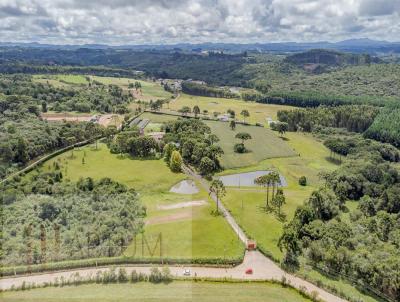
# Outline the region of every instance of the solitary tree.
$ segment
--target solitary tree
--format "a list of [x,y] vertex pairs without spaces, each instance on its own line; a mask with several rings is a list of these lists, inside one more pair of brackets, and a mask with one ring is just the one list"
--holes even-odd
[[185,115],[185,117],[188,113],[192,112],[191,111],[190,107],[187,106],[183,106],[182,108],[177,111],[183,114],[181,115]]
[[209,189],[209,195],[213,194],[216,196],[217,206],[217,213],[219,213],[219,203],[220,199],[226,195],[226,190],[224,185],[222,181],[218,179],[216,179],[212,181]]
[[176,172],[180,172],[181,170],[182,162],[182,158],[179,152],[180,151],[174,150],[172,153],[170,161],[170,167],[171,171]]
[[233,120],[231,120],[230,123],[230,127],[232,131],[236,129],[236,122]]
[[282,189],[278,189],[276,194],[273,200],[273,204],[278,208],[278,215],[280,215],[281,211],[281,209],[282,205],[286,203],[286,200]]
[[245,132],[239,132],[241,133],[237,133],[235,137],[236,138],[241,140],[242,144],[244,144],[244,141],[248,140],[252,138],[250,134]]
[[245,123],[246,118],[250,116],[250,114],[248,110],[247,109],[243,109],[245,110],[242,110],[240,114],[241,114],[242,117],[243,115],[243,122]]
[[196,118],[197,118],[197,115],[200,114],[200,110],[199,106],[195,105],[193,108],[192,112],[193,112]]

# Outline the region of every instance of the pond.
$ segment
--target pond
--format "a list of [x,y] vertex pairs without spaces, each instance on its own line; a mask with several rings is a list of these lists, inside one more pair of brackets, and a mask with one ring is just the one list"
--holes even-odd
[[193,180],[184,180],[174,185],[170,190],[170,192],[181,194],[195,194],[199,192],[199,190]]
[[[222,176],[218,178],[222,181],[225,186],[230,187],[234,186],[237,187],[243,186],[250,187],[256,186],[258,185],[254,184],[254,180],[258,177],[271,173],[273,171],[260,170],[262,171],[255,171],[243,173],[234,174]],[[285,178],[281,175],[280,176],[280,184],[277,186],[286,187],[287,183]]]

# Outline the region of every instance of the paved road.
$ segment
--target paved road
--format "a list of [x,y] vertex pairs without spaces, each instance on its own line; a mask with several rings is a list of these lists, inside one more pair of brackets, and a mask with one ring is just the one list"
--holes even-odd
[[[231,268],[198,267],[182,266],[174,266],[170,267],[171,273],[175,276],[183,277],[183,273],[185,269],[189,269],[191,273],[191,277],[195,276],[199,277],[216,278],[228,278],[244,280],[272,280],[270,279],[281,280],[284,275],[288,281],[297,288],[304,287],[310,292],[314,291],[318,293],[318,297],[328,302],[343,302],[345,301],[321,289],[310,283],[286,273],[273,262],[257,251],[248,251],[244,258],[244,262],[238,266]],[[13,286],[17,287],[22,285],[23,282],[39,284],[52,282],[57,278],[63,277],[67,279],[77,272],[82,277],[95,276],[97,271],[106,271],[109,267],[98,267],[100,268],[77,269],[60,272],[54,272],[25,276],[4,278],[0,280],[0,289],[5,290],[9,289]],[[125,268],[128,274],[133,270],[147,274],[150,274],[150,269],[154,266],[117,266]],[[253,268],[253,274],[249,275],[244,272],[249,268]]]

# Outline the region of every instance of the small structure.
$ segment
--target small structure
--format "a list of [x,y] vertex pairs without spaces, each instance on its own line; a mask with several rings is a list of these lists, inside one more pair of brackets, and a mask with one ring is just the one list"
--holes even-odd
[[255,250],[257,248],[256,243],[254,240],[248,240],[246,246],[247,250],[252,251],[250,250]]
[[220,114],[222,115],[218,115],[217,117],[219,121],[228,122],[230,118],[230,115],[228,114]]

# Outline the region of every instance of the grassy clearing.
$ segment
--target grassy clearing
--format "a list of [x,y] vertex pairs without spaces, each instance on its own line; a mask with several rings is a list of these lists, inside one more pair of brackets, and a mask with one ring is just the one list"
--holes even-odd
[[179,117],[177,116],[163,114],[159,114],[155,113],[146,112],[139,116],[143,119],[148,119],[153,123],[165,123],[169,121],[173,121],[177,119]]
[[292,289],[269,283],[226,283],[176,281],[169,284],[162,284],[140,283],[132,284],[82,285],[75,287],[72,286],[60,288],[53,288],[53,287],[23,291],[5,292],[1,294],[1,300],[5,302],[20,301],[38,301],[42,302],[53,301],[61,302],[68,301],[95,301],[99,302],[118,301],[162,301],[166,302],[193,301],[199,301],[216,302],[223,301],[242,302],[246,301],[259,302],[272,302],[279,301],[286,302],[309,301]]
[[[245,249],[222,216],[216,217],[211,215],[214,205],[204,190],[194,195],[186,195],[168,192],[173,185],[186,178],[184,174],[171,172],[163,160],[145,160],[133,159],[127,156],[122,158],[109,152],[108,148],[103,144],[99,144],[97,151],[93,145],[84,147],[79,150],[73,150],[74,158],[71,158],[72,152],[67,152],[50,160],[43,165],[42,170],[49,171],[53,168],[53,163],[57,160],[61,165],[64,178],[75,182],[81,177],[90,177],[97,179],[109,177],[130,187],[135,189],[140,193],[142,202],[147,208],[147,219],[160,218],[160,223],[149,224],[145,226],[145,236],[152,250],[157,243],[158,235],[162,233],[163,248],[162,253],[163,257],[180,258],[191,258],[195,257],[208,258],[239,258]],[[208,201],[207,205],[189,208],[166,210],[159,210],[157,206],[189,201],[202,200]],[[142,255],[141,242],[138,241],[139,247],[133,241],[124,254],[131,256],[146,257],[151,256],[147,248]],[[153,256],[158,258],[161,249],[157,246]],[[85,154],[85,163],[82,165],[82,159]]]
[[[329,152],[324,146],[310,135],[295,133],[288,133],[286,136],[288,145],[294,149],[301,155],[296,157],[267,159],[254,166],[238,169],[225,170],[221,175],[259,170],[268,170],[273,169],[278,170],[286,179],[289,185],[284,190],[286,197],[286,205],[283,206],[282,211],[287,215],[286,220],[288,221],[292,218],[296,208],[299,205],[306,199],[317,186],[319,182],[318,173],[323,170],[333,170],[336,166],[327,159]],[[278,220],[273,213],[266,213],[263,209],[265,201],[265,193],[259,188],[252,189],[246,188],[228,188],[228,192],[223,202],[231,212],[238,222],[250,236],[256,240],[258,245],[268,251],[277,259],[281,259],[282,254],[277,245],[278,240],[281,234],[284,222]],[[303,175],[306,176],[309,184],[305,187],[298,185],[298,178]]]
[[247,109],[251,116],[245,120],[253,124],[257,122],[264,124],[266,123],[266,118],[269,117],[275,120],[278,110],[289,109],[294,108],[290,106],[262,104],[253,102],[247,102],[242,100],[234,99],[217,98],[197,96],[183,94],[175,101],[170,103],[169,106],[171,110],[177,110],[185,106],[192,108],[196,105],[198,105],[201,111],[207,110],[211,116],[214,112],[225,113],[229,108],[235,111],[237,120],[242,120],[240,113],[243,109]]
[[[257,164],[262,160],[269,158],[295,156],[296,154],[294,150],[283,140],[278,137],[270,130],[262,127],[237,125],[235,131],[232,131],[229,127],[229,123],[224,122],[206,121],[206,123],[211,129],[213,133],[217,135],[221,140],[217,143],[224,149],[224,154],[222,155],[221,162],[224,168],[232,168],[243,167]],[[240,132],[248,132],[253,138],[245,142],[245,146],[251,152],[240,154],[234,152],[234,144],[241,142],[234,136]]]
[[163,86],[156,82],[146,81],[128,78],[106,77],[95,76],[91,76],[91,79],[102,83],[106,85],[112,84],[120,86],[122,89],[127,90],[129,89],[128,87],[129,83],[140,82],[141,86],[141,93],[136,93],[135,89],[130,89],[132,91],[135,93],[135,97],[139,100],[148,102],[151,100],[170,98],[172,95],[171,93],[164,90]]

